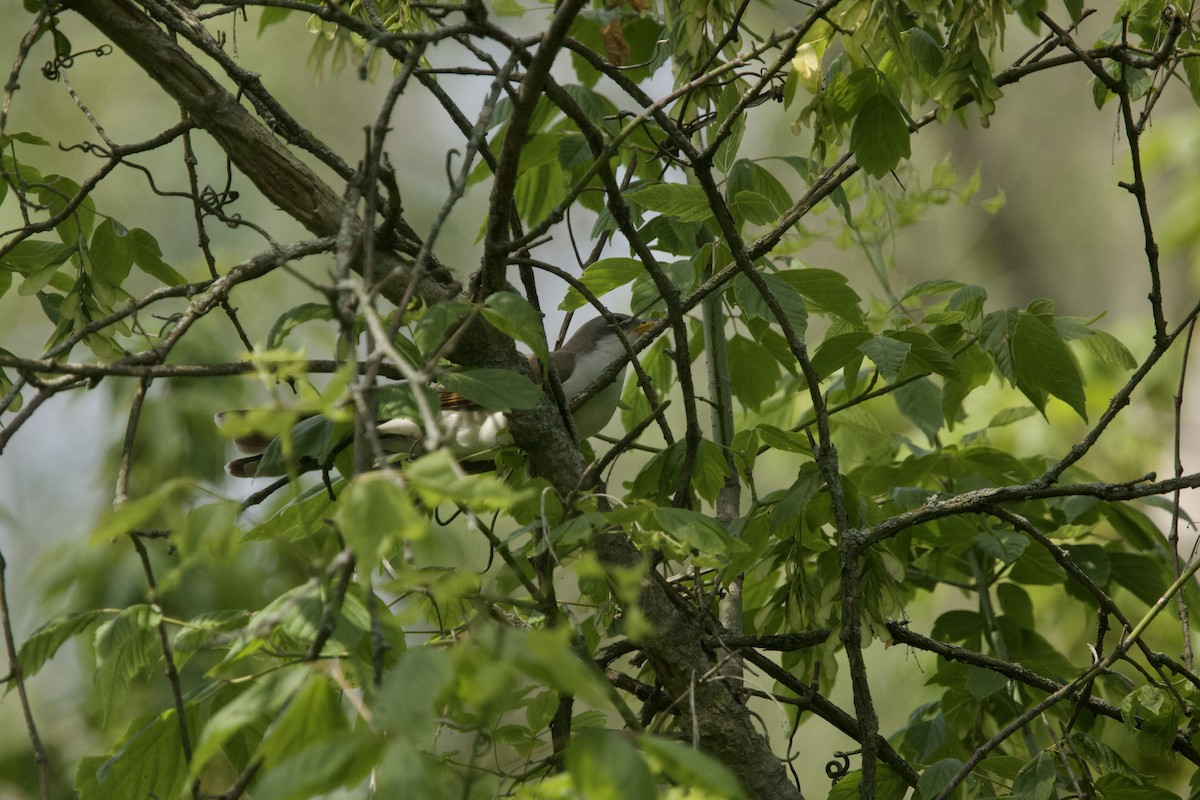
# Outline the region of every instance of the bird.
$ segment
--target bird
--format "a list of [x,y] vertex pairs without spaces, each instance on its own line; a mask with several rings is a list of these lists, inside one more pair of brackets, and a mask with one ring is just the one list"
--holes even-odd
[[[584,324],[558,349],[549,354],[568,404],[590,387],[611,364],[626,353],[617,330],[632,339],[649,329],[654,322],[621,314],[611,314],[611,320],[599,316]],[[441,442],[457,460],[479,460],[498,448],[512,443],[507,431],[508,419],[505,412],[487,410],[456,394],[439,389]],[[273,458],[266,452],[278,439],[252,433],[234,438],[235,445],[246,455],[227,464],[227,473],[236,478],[268,477],[288,474],[279,456]],[[625,371],[624,366],[612,380],[572,413],[579,441],[599,433],[612,417],[618,404]],[[376,426],[387,452],[421,454],[425,432],[421,421],[407,416],[381,420]],[[331,424],[325,417],[316,416],[303,419],[291,432],[292,441],[299,439],[306,425],[313,429]],[[292,466],[300,472],[321,468],[314,458],[307,457]],[[542,371],[537,355],[529,355],[532,373],[540,382]],[[217,414],[218,425],[226,424],[231,418],[247,413],[234,411]]]

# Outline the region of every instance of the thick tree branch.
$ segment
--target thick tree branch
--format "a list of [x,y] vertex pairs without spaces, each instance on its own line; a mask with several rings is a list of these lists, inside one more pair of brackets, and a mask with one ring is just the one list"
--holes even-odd
[[[80,0],[71,7],[120,48],[185,109],[191,119],[213,137],[242,173],[246,175],[265,197],[318,236],[335,236],[340,231],[343,207],[341,197],[284,146],[178,44],[172,40],[129,0]],[[458,293],[460,287],[445,267],[431,269],[421,282],[418,294],[429,304],[448,299]],[[405,269],[404,263],[393,257],[384,260],[388,269]],[[401,295],[398,287],[388,298],[398,302]]]

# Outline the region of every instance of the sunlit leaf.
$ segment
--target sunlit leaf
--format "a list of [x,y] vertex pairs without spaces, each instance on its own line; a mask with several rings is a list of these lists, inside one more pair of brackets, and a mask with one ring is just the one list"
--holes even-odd
[[652,800],[658,796],[654,780],[647,765],[635,747],[613,731],[584,730],[572,737],[566,760],[569,773],[576,789],[591,800]]
[[[73,637],[85,631],[107,612],[100,610],[89,610],[69,614],[52,620],[38,627],[19,648],[18,657],[23,674],[26,679],[33,677],[49,659],[53,657],[60,647]],[[12,688],[11,681],[8,688]]]
[[195,744],[191,766],[191,775],[196,776],[208,761],[217,755],[222,747],[231,737],[251,725],[262,729],[272,720],[277,712],[295,693],[304,683],[310,671],[302,667],[291,667],[274,671],[260,677],[247,689],[234,697],[212,714]]
[[[106,800],[117,797],[176,797],[183,786],[188,773],[180,738],[180,726],[175,709],[171,708],[159,714],[134,720],[108,755],[82,758],[76,771],[75,786],[80,800]],[[185,707],[191,736],[204,720],[204,713],[197,703],[188,703]]]
[[[597,297],[601,296],[612,290],[633,280],[644,272],[644,267],[640,261],[630,258],[614,257],[597,261],[588,266],[580,277],[581,282]],[[559,307],[562,311],[570,311],[584,306],[588,301],[572,286],[567,292]]]
[[100,695],[104,700],[104,718],[108,718],[114,707],[121,703],[132,681],[160,659],[155,627],[160,619],[159,613],[149,605],[133,605],[123,610],[97,628],[95,636],[96,666],[95,680]]

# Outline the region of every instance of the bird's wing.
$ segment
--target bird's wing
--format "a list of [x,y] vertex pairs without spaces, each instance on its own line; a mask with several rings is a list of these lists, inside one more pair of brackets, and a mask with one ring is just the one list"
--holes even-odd
[[550,353],[550,357],[554,365],[560,384],[564,384],[568,381],[574,370],[576,362],[576,355],[573,351],[561,349]]
[[448,391],[444,389],[437,389],[440,406],[443,410],[455,410],[472,409],[479,408],[477,404],[467,399],[456,393]]

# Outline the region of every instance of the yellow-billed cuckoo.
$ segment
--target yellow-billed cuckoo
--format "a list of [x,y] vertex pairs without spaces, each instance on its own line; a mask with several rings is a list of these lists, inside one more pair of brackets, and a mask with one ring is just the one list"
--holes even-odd
[[[648,329],[652,322],[614,313],[615,327],[602,317],[586,322],[561,348],[549,353],[568,404],[593,384],[608,367],[626,352],[616,332],[618,327],[629,340]],[[512,443],[507,431],[508,421],[506,412],[486,410],[453,393],[438,391],[441,402],[440,421],[443,443],[457,459],[468,459]],[[600,432],[611,418],[617,406],[625,371],[623,367],[607,385],[586,401],[573,415],[576,431],[581,441]],[[266,436],[250,435],[234,438],[239,450],[249,454],[226,465],[230,475],[241,478],[285,474],[282,468],[259,468],[270,441]],[[389,452],[418,452],[425,432],[419,419],[395,418],[381,421],[377,427]],[[542,373],[536,356],[530,355],[530,366],[536,377]],[[299,471],[316,468],[316,463],[302,463]]]

